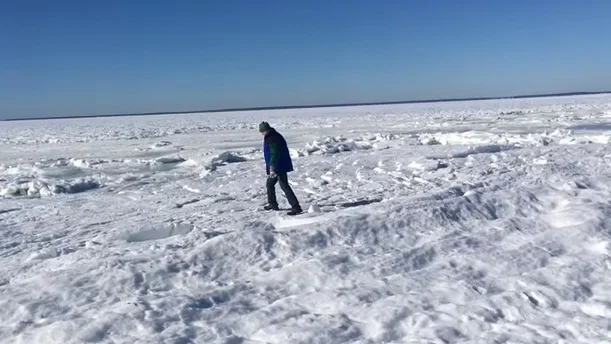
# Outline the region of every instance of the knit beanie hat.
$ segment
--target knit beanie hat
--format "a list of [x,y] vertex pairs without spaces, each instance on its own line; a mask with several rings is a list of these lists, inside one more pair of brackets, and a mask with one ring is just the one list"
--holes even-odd
[[268,122],[267,122],[264,121],[259,124],[259,132],[268,131],[272,129]]

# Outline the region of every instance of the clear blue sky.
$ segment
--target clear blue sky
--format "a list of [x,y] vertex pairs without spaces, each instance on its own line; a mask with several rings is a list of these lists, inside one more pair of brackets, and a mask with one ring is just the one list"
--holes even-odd
[[406,100],[455,97],[474,97],[573,91],[611,90],[611,0],[575,0],[428,0],[349,0],[271,1],[267,0],[179,1],[35,1],[4,1],[0,16],[0,118],[54,116],[160,111],[175,111],[235,107]]

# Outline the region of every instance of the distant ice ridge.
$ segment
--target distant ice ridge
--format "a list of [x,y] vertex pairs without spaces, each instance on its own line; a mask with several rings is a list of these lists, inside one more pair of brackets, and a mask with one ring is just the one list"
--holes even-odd
[[388,148],[385,142],[398,141],[402,144],[411,145],[449,145],[492,146],[546,146],[552,144],[562,145],[585,144],[593,143],[604,144],[611,143],[611,131],[592,135],[575,135],[572,130],[559,128],[552,131],[544,131],[540,133],[517,134],[511,133],[495,133],[486,131],[447,132],[398,134],[384,133],[372,134],[350,138],[344,136],[326,137],[318,139],[306,144],[304,148],[292,152],[294,157],[305,156],[315,154],[325,155],[351,151],[370,150],[376,150]]
[[[80,122],[76,119],[41,120],[33,123],[23,122],[7,122],[6,131],[0,125],[0,144],[46,144],[79,143],[98,141],[121,140],[135,140],[153,138],[161,138],[173,135],[203,132],[224,129],[225,126],[216,128],[206,125],[193,122],[194,118],[169,121],[163,115],[143,125],[136,125],[131,117],[93,118],[89,119],[85,122]],[[18,128],[20,135],[14,135],[13,126],[19,126],[24,124],[29,124],[22,130]],[[45,127],[35,129],[36,124]]]
[[423,145],[463,145],[514,144],[520,146],[546,146],[550,144],[564,145],[596,143],[603,144],[607,144],[611,142],[611,134],[609,132],[591,135],[583,134],[576,136],[572,130],[559,128],[550,132],[546,130],[540,133],[517,134],[511,133],[498,133],[479,131],[432,133],[427,133],[418,135],[417,143]]

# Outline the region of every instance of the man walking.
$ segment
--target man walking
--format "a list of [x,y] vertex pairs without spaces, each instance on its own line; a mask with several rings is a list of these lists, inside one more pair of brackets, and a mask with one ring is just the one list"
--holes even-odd
[[279,210],[278,204],[275,191],[275,185],[279,182],[280,186],[284,193],[291,207],[291,211],[286,214],[291,215],[296,215],[302,212],[301,207],[293,191],[288,182],[288,172],[293,172],[293,167],[292,162],[287,144],[283,136],[279,133],[266,122],[262,122],[259,126],[259,130],[264,137],[264,155],[268,179],[266,185],[267,189],[268,205],[263,208],[266,210]]

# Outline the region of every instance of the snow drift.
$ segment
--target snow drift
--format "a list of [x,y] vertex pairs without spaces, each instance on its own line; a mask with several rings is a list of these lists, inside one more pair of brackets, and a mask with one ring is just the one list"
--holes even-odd
[[227,165],[227,164],[243,162],[247,161],[248,159],[238,152],[226,151],[207,158],[204,164],[204,170],[199,174],[202,176],[206,176],[211,172],[216,171],[219,167]]

